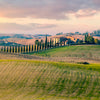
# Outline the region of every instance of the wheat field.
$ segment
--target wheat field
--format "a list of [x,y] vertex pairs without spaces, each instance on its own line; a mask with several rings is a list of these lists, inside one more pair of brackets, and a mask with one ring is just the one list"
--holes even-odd
[[82,65],[84,64],[73,64],[61,62],[52,62],[44,61],[16,60],[0,60],[0,100],[99,100],[100,98],[100,65],[98,64]]

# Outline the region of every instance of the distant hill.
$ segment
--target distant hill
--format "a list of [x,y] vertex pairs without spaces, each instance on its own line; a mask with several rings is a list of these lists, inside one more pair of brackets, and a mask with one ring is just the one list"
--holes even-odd
[[[29,34],[3,34],[5,35],[1,34],[0,35],[0,39],[5,39],[14,38],[27,39],[31,39],[38,38],[39,39],[45,37],[45,34],[37,34],[33,35]],[[50,35],[46,34],[48,35],[46,36],[52,36]]]
[[100,37],[100,35],[93,35],[96,36]]
[[[45,34],[35,34],[34,37],[41,36],[46,36]],[[52,35],[47,34],[47,36],[50,36]]]
[[[34,44],[36,39],[41,39],[45,38],[46,35],[44,34],[33,34],[35,35],[29,34],[0,34],[0,46],[8,46],[19,45],[23,45]],[[48,34],[47,34],[47,36],[52,36]]]
[[7,39],[11,37],[12,36],[0,36],[0,39]]
[[18,44],[13,42],[9,42],[2,40],[0,40],[0,46],[21,46],[23,44]]
[[33,39],[33,37],[28,35],[24,36],[26,35],[20,34],[16,34],[11,37],[12,38],[16,38],[29,39]]

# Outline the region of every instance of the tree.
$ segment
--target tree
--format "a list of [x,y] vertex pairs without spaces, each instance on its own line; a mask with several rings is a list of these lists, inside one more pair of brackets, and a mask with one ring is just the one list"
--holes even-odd
[[37,39],[35,42],[35,45],[39,46],[39,41]]
[[52,46],[52,41],[50,37],[50,49]]
[[7,47],[7,53],[8,51],[8,45]]
[[87,44],[87,39],[88,35],[86,33],[85,37],[85,41]]
[[92,44],[94,43],[94,38],[92,36],[88,36],[87,39],[87,43]]
[[85,43],[89,44],[93,44],[94,42],[94,38],[93,37],[88,35],[87,33],[85,36]]
[[83,40],[79,40],[78,43],[78,44],[82,44],[83,42]]
[[68,47],[70,45],[71,41],[71,39],[68,39]]
[[48,45],[47,40],[47,35],[46,33],[45,44],[45,50],[47,47],[47,43]]
[[41,38],[41,43],[42,45],[43,41]]
[[94,43],[96,44],[100,44],[99,43],[98,39],[94,39]]

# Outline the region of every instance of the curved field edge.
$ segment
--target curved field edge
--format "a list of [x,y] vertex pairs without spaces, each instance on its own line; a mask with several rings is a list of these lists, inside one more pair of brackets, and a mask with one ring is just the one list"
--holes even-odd
[[72,63],[60,62],[46,61],[39,61],[35,60],[37,61],[33,60],[11,60],[13,59],[9,60],[11,59],[7,60],[3,59],[5,60],[0,60],[0,62],[14,62],[12,61],[19,62],[31,62],[39,64],[38,65],[42,63],[44,64],[48,64],[53,65],[56,67],[63,68],[70,67],[75,68],[84,69],[96,71],[100,72],[100,64],[93,64],[95,63],[91,64],[78,64]]
[[[3,100],[74,100],[99,100],[100,98],[100,73],[98,70],[100,69],[100,65],[98,64],[83,65],[79,64],[71,64],[60,62],[54,62],[40,61],[20,60],[0,60],[0,99]],[[96,69],[93,67],[97,66],[97,68]],[[88,66],[89,68],[86,67]]]
[[72,57],[87,58],[93,58],[100,59],[100,45],[76,45],[74,46],[67,46],[63,47],[53,48],[46,50],[36,53],[29,53],[30,55],[34,54],[35,55],[43,56],[52,57]]

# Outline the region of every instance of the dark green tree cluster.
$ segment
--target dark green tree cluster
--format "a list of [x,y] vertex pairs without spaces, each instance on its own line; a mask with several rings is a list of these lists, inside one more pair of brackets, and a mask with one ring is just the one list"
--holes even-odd
[[86,35],[85,36],[85,43],[88,44],[100,44],[100,41],[98,39],[94,39],[93,36],[89,36],[88,34]]
[[78,44],[81,44],[79,45],[83,44],[83,40],[78,40]]
[[85,35],[85,43],[90,44],[94,44],[94,39],[91,35],[90,37],[87,33],[87,35]]

